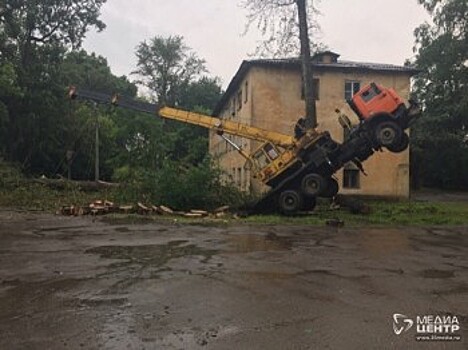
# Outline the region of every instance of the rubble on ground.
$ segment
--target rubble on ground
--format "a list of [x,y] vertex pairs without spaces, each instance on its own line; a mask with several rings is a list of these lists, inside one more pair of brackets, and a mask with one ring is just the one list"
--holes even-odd
[[113,202],[106,200],[96,200],[86,206],[80,206],[76,205],[64,206],[59,210],[57,212],[58,215],[70,216],[97,215],[104,215],[117,213],[124,214],[130,214],[132,213],[142,215],[180,216],[188,218],[203,218],[205,217],[220,218],[226,215],[231,208],[228,206],[224,206],[217,208],[211,212],[206,210],[194,209],[187,211],[176,211],[167,206],[161,205],[146,204],[139,202],[134,205],[118,205]]

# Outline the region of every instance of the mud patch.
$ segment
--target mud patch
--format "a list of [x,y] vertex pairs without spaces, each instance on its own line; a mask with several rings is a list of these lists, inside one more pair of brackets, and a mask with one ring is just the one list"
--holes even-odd
[[454,277],[454,271],[441,270],[433,269],[428,269],[423,271],[419,274],[424,278],[439,279],[451,278]]
[[[91,248],[85,251],[86,253],[97,254],[102,258],[113,259],[121,259],[127,261],[122,264],[138,264],[140,265],[157,267],[165,265],[169,260],[189,256],[199,256],[203,257],[202,262],[204,263],[209,261],[213,255],[217,255],[218,250],[204,249],[192,244],[186,245],[188,241],[184,240],[178,240],[176,241],[172,241],[166,244],[156,245],[138,245],[124,246],[116,245],[102,246]],[[121,267],[122,263],[117,264]]]
[[280,237],[273,233],[269,233],[265,236],[256,234],[241,234],[229,235],[228,242],[231,252],[242,253],[258,252],[269,251],[281,251],[290,250],[292,246],[291,240],[285,237]]
[[120,298],[113,297],[111,298],[103,296],[104,297],[97,297],[86,299],[79,299],[78,302],[80,306],[85,306],[95,308],[93,307],[106,306],[122,306],[128,303],[128,299],[120,297]]

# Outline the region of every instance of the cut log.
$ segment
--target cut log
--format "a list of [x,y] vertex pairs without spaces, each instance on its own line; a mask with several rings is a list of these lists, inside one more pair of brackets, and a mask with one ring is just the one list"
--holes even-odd
[[226,212],[231,208],[228,206],[222,206],[220,207],[215,209],[215,210],[212,212],[216,214],[217,213]]
[[118,210],[126,214],[130,213],[133,209],[134,207],[130,205],[125,205],[127,206],[120,206],[119,205]]
[[160,207],[153,205],[152,204],[151,208],[153,212],[159,215],[163,214],[163,212],[160,208]]
[[198,213],[188,212],[190,213],[185,213],[184,216],[190,218],[201,218],[205,216],[205,215]]
[[165,214],[174,214],[174,211],[170,208],[163,205],[159,206],[160,210]]
[[190,213],[195,214],[197,214],[201,216],[207,216],[210,214],[206,211],[202,210],[190,210]]
[[152,210],[143,204],[139,202],[137,204],[137,210],[139,214],[143,214],[144,215],[149,214]]
[[52,179],[42,178],[38,179],[31,180],[32,183],[37,183],[56,189],[65,189],[71,187],[78,187],[85,191],[96,191],[104,189],[116,188],[120,185],[116,183],[112,183],[101,181],[74,181],[63,179],[64,178],[58,179]]

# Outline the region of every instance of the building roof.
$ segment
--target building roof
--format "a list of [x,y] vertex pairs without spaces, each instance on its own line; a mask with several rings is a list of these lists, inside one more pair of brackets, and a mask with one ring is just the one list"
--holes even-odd
[[[416,74],[420,71],[413,67],[388,64],[340,60],[330,63],[320,63],[313,59],[328,53],[338,59],[339,55],[330,51],[326,51],[312,56],[312,65],[314,69],[321,71],[332,70],[353,72],[351,71],[368,72],[392,72],[407,73],[410,77]],[[213,112],[213,116],[218,116],[224,106],[228,101],[230,97],[238,88],[248,71],[253,67],[270,67],[284,69],[301,69],[301,62],[300,58],[284,58],[280,59],[262,59],[244,60],[228,86],[227,90],[220,99]]]

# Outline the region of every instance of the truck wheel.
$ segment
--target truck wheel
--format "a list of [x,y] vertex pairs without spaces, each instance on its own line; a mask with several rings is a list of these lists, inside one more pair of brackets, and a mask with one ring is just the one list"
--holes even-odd
[[303,201],[301,195],[297,191],[293,190],[287,190],[280,193],[278,204],[281,212],[286,215],[292,215],[296,213],[302,209]]
[[326,189],[322,195],[325,198],[332,198],[336,196],[339,190],[339,186],[337,181],[335,179],[331,178],[330,178],[328,182],[328,185]]
[[400,142],[402,134],[402,130],[395,122],[391,121],[383,122],[376,126],[375,131],[375,137],[379,145],[383,146],[388,147],[394,146]]
[[394,153],[398,153],[402,152],[407,149],[407,148],[409,145],[409,138],[407,134],[403,132],[400,142],[396,145],[387,146],[387,149],[392,152]]
[[308,196],[318,196],[325,191],[325,190],[327,186],[327,181],[321,175],[315,174],[309,174],[303,177],[301,184],[301,188],[304,194]]

